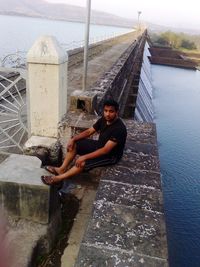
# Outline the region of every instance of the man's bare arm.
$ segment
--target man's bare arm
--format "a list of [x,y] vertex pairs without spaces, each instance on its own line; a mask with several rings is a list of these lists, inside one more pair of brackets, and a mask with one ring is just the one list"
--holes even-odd
[[95,129],[92,127],[90,128],[89,128],[82,132],[77,135],[76,135],[72,138],[74,142],[78,141],[78,140],[86,138],[90,136],[95,133]]
[[76,135],[69,140],[67,147],[67,148],[70,152],[74,147],[75,142],[77,141],[88,137],[95,133],[97,131],[92,127],[90,128],[89,128],[82,132],[77,135]]
[[105,144],[105,146],[91,153],[89,153],[85,155],[79,157],[76,161],[76,166],[79,167],[84,167],[85,163],[86,160],[88,159],[92,159],[108,154],[117,144],[117,143],[110,140]]

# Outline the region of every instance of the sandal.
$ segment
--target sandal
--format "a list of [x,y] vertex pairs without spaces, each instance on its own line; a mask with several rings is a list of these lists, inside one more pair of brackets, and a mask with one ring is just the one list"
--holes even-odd
[[57,184],[61,181],[54,181],[56,180],[52,177],[54,176],[43,176],[45,175],[41,176],[41,181],[46,185],[50,185]]
[[55,167],[51,166],[46,166],[43,168],[52,174],[57,175],[58,175],[58,174],[55,169]]

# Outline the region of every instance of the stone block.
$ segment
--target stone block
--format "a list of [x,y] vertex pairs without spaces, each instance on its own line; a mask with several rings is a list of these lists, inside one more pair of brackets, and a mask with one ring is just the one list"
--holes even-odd
[[121,183],[115,183],[107,181],[101,181],[99,186],[96,200],[99,201],[104,199],[108,202],[119,205],[123,205],[129,207],[135,207],[146,210],[159,212],[163,212],[163,209],[162,194],[160,190],[151,187],[134,185]]
[[31,136],[25,144],[23,148],[24,154],[31,156],[35,156],[39,158],[42,162],[42,165],[56,165],[60,164],[62,157],[61,145],[59,140],[55,138],[44,137],[40,136]]
[[68,56],[64,50],[62,48],[55,37],[46,35],[42,36],[40,36],[34,43],[31,48],[28,52],[27,57],[27,63],[43,64],[47,64],[58,65],[64,63],[68,60]]
[[19,187],[17,183],[13,183],[9,182],[3,183],[0,179],[0,184],[2,196],[2,206],[7,210],[10,215],[20,214],[20,201],[19,196],[20,192],[19,191]]
[[155,257],[165,259],[167,258],[166,235],[165,223],[163,214],[158,212],[152,212],[136,208],[127,207],[122,205],[114,205],[111,203],[107,203],[106,200],[100,200],[95,203],[93,216],[88,226],[87,231],[83,240],[83,243],[97,247],[97,246],[106,247],[113,250],[117,250],[132,251],[150,257]]
[[125,148],[125,152],[131,152],[140,153],[142,152],[144,154],[148,154],[154,156],[158,156],[158,147],[156,145],[152,144],[148,144],[136,143],[132,141],[127,140]]
[[18,218],[22,218],[30,220],[44,224],[48,224],[50,220],[50,216],[56,211],[55,203],[59,204],[58,203],[58,196],[56,190],[47,186],[42,183],[40,178],[42,174],[43,175],[48,174],[44,169],[40,168],[41,162],[38,158],[30,156],[20,155],[10,155],[0,166],[0,197],[1,201],[0,203],[4,210],[11,216]]
[[132,120],[125,120],[125,123],[127,127],[127,131],[128,133],[127,138],[129,141],[133,141],[136,143],[150,144],[154,144],[157,145],[157,140],[156,127],[154,123],[146,123],[136,122]]
[[48,218],[46,212],[50,211],[49,210],[49,192],[43,188],[37,187],[39,186],[27,185],[22,185],[19,187],[21,192],[20,201],[21,201],[20,206],[20,217],[30,219],[28,220],[36,221],[40,220],[40,222],[48,222]]
[[159,173],[160,171],[160,167],[159,158],[155,156],[148,155],[141,152],[139,153],[134,153],[127,151],[125,151],[123,157],[118,164],[121,166],[124,166],[129,167],[136,170],[143,170],[157,172]]
[[121,182],[130,184],[151,186],[158,189],[161,188],[161,180],[160,173],[152,172],[150,172],[146,170],[138,170],[133,167],[127,167],[122,165],[117,164],[106,169],[105,173],[102,179],[105,180],[117,182]]
[[[37,39],[27,54],[28,72],[27,86],[28,90],[27,99],[28,97],[28,126],[30,135],[34,135],[52,137],[57,137],[58,133],[58,124],[67,110],[67,69],[68,55],[53,36],[42,36]],[[44,100],[47,104],[44,104]]]
[[107,248],[109,247],[103,246],[89,246],[86,244],[82,244],[79,253],[76,263],[74,267],[86,267],[91,266],[91,267],[95,266],[102,267],[142,267],[168,267],[168,263],[167,260],[159,258],[152,258],[145,255],[141,255],[136,253],[132,251],[114,250]]
[[89,128],[96,122],[98,118],[96,115],[90,114],[83,112],[77,112],[77,110],[75,111],[69,111],[66,116],[67,117],[63,117],[63,119],[59,124],[59,129],[58,127],[59,135],[59,141],[61,145],[62,149],[62,154],[65,155],[66,153],[66,145],[70,138],[76,134],[77,134],[88,128]]
[[84,92],[80,90],[77,90],[73,92],[70,97],[70,110],[77,111],[75,110],[85,111],[88,113],[94,113],[94,110],[96,106],[97,102],[97,94],[96,92],[88,91],[84,91]]

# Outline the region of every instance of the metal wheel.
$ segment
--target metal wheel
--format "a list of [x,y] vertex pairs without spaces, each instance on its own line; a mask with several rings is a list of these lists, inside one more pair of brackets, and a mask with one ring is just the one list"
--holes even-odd
[[22,153],[23,149],[23,145],[27,139],[28,135],[27,122],[26,97],[26,90],[25,81],[23,77],[17,72],[8,73],[4,72],[0,72],[0,152],[13,153]]

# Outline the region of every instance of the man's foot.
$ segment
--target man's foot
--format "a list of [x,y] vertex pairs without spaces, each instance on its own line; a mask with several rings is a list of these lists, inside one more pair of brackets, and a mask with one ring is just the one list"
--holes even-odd
[[52,174],[57,175],[61,174],[58,170],[59,168],[51,166],[46,166],[44,167],[45,169],[46,170]]
[[44,184],[49,185],[55,185],[60,183],[62,181],[55,179],[55,176],[43,176],[45,175],[41,176],[41,180]]

